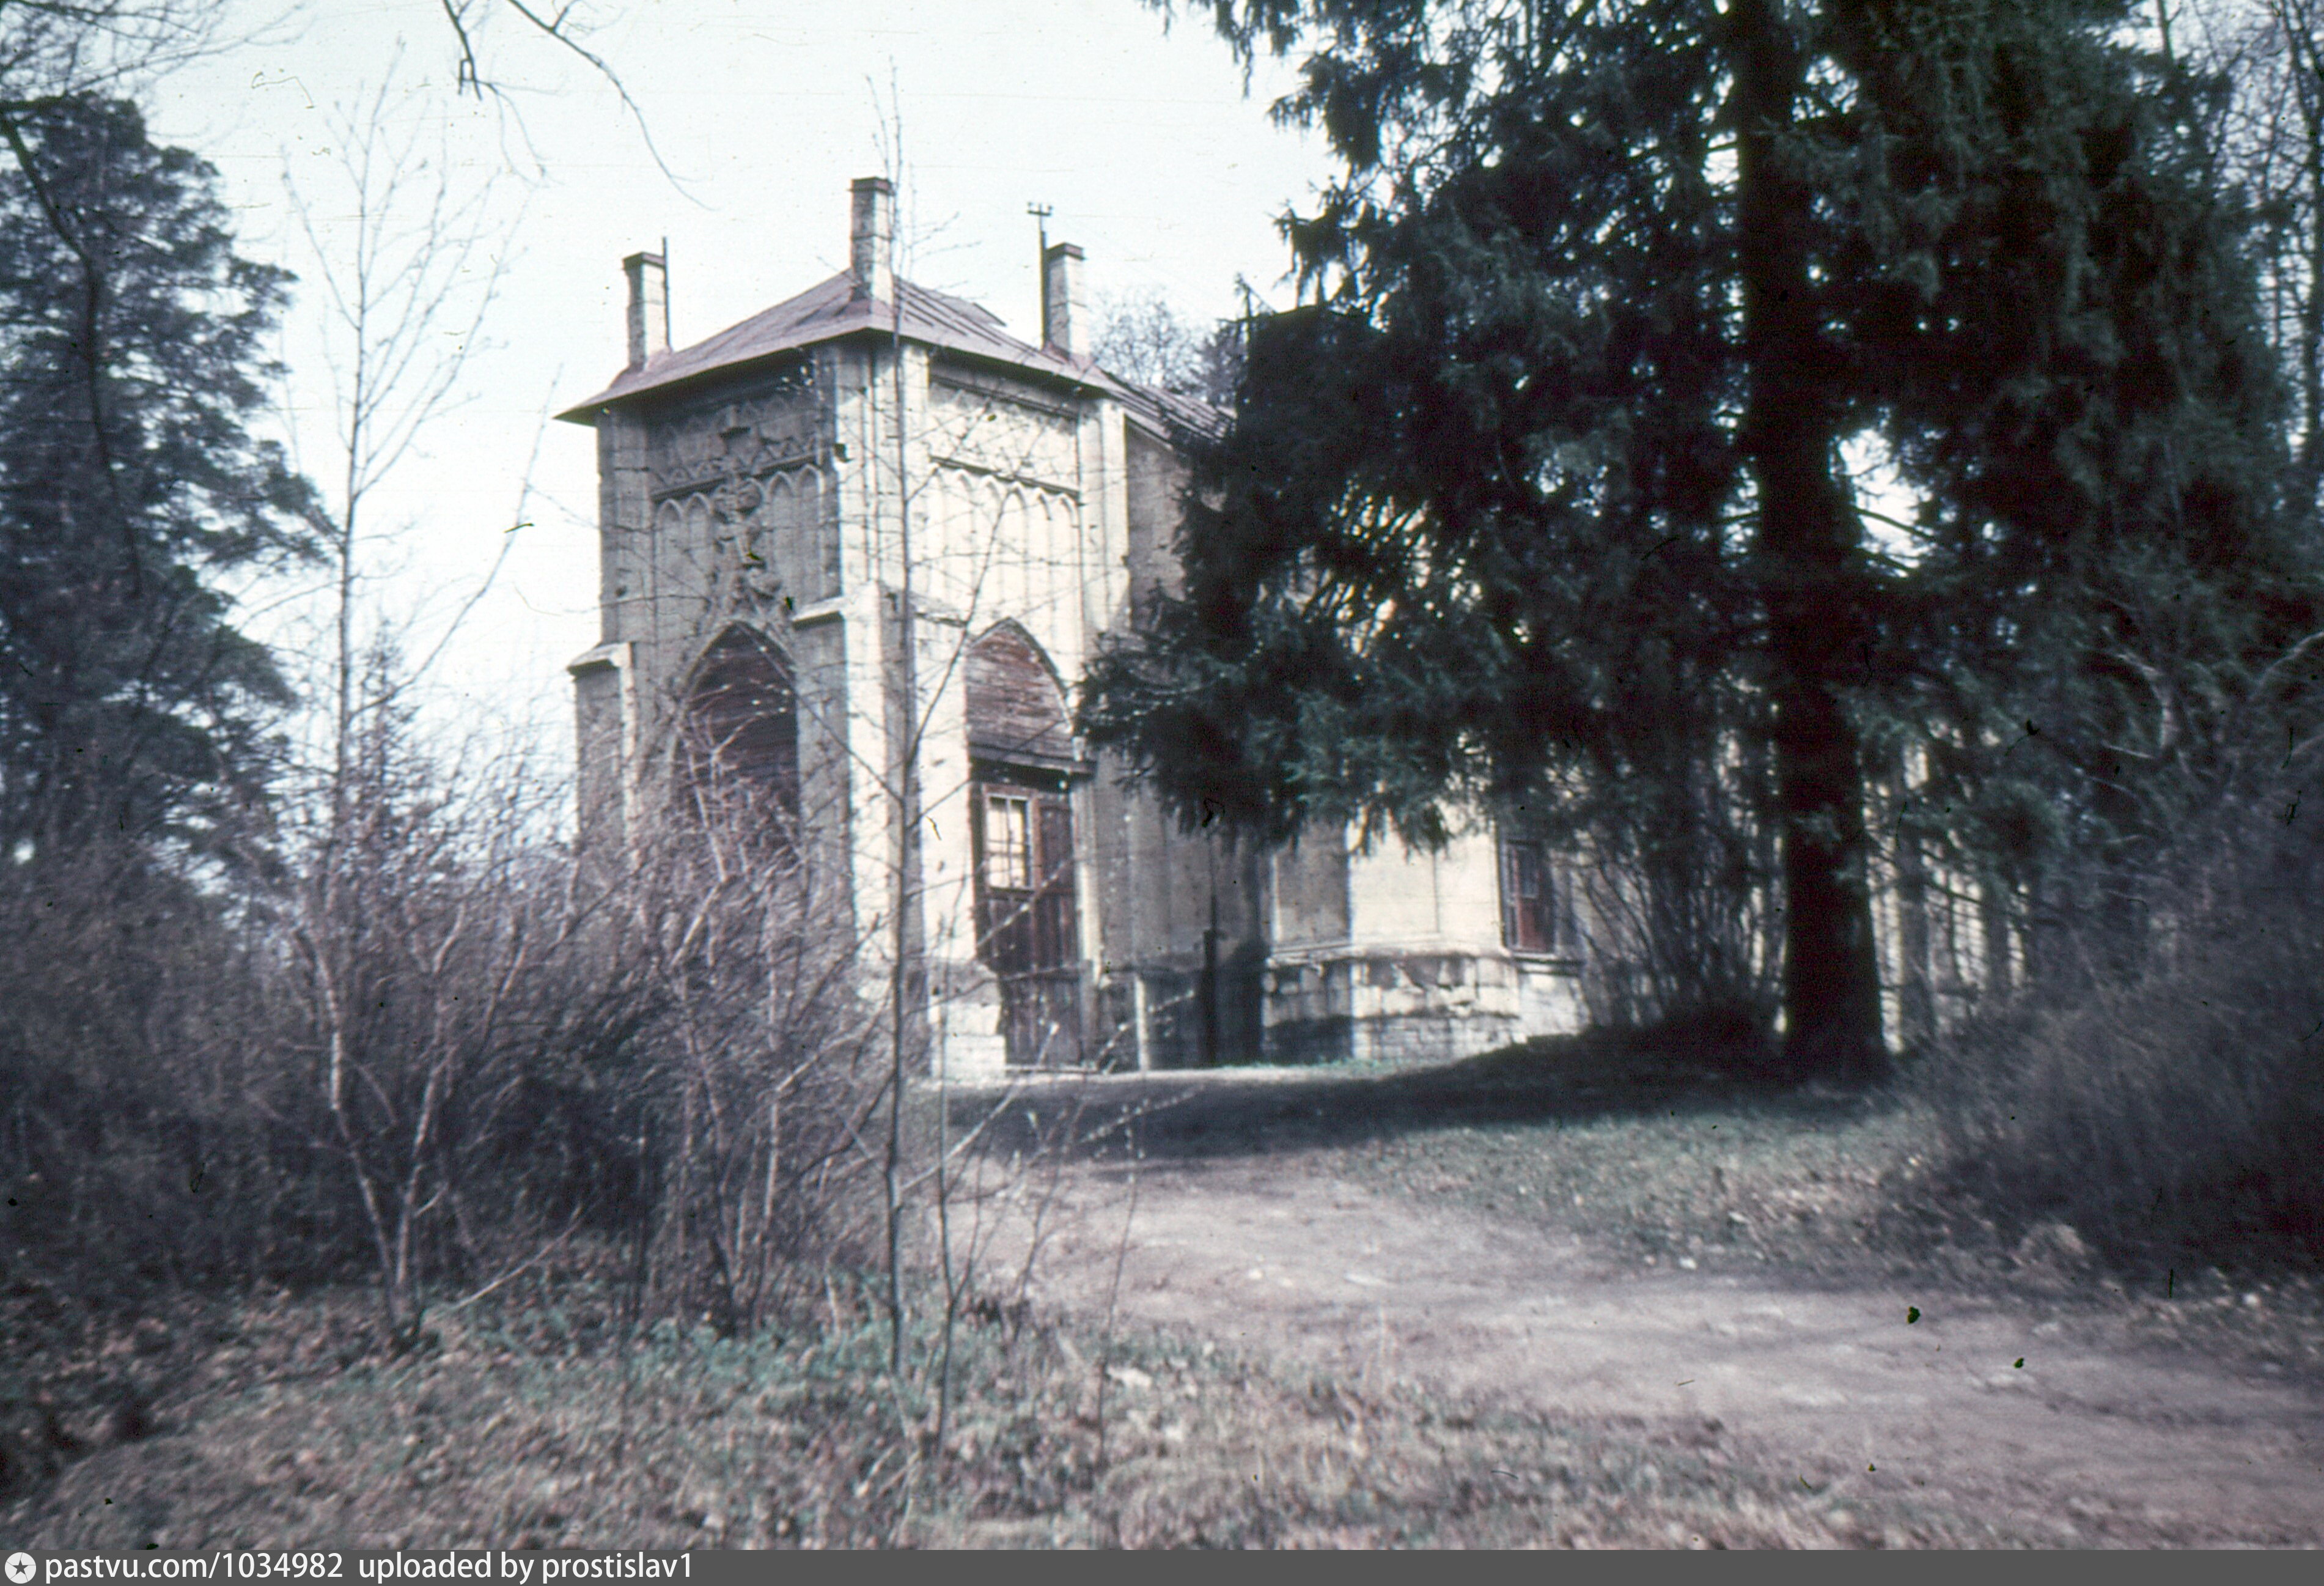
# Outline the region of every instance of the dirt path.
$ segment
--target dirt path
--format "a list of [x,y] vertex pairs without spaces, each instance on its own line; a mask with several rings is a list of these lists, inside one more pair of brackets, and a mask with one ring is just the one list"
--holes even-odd
[[1833,1292],[1748,1272],[1623,1268],[1596,1257],[1575,1233],[1422,1204],[1351,1183],[1316,1155],[1295,1154],[1145,1166],[1134,1183],[1119,1165],[1071,1167],[1049,1211],[1036,1296],[1096,1317],[1114,1300],[1123,1326],[1148,1323],[1364,1381],[1397,1379],[1503,1398],[1554,1414],[1637,1424],[1648,1434],[1722,1441],[1737,1453],[1842,1500],[1858,1492],[1976,1517],[2014,1533],[2061,1542],[2324,1544],[2324,1402],[2310,1386],[2130,1346],[2106,1322],[2037,1323],[1969,1296],[1877,1287]]

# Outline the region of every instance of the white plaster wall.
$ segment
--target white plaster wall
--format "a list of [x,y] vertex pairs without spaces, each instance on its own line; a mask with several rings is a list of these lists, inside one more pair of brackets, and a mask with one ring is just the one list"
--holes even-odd
[[1489,832],[1460,835],[1439,853],[1411,850],[1391,840],[1369,853],[1354,853],[1349,857],[1350,936],[1351,945],[1365,947],[1452,947],[1497,953],[1501,947],[1495,843]]
[[1444,940],[1480,952],[1499,953],[1503,947],[1499,885],[1499,853],[1496,835],[1489,830],[1457,836],[1436,858],[1439,928]]
[[[1125,418],[1118,404],[1100,401],[1088,407],[1078,439],[1078,480],[1082,521],[1076,576],[1082,595],[1080,621],[1085,652],[1089,638],[1103,631],[1126,601],[1127,585],[1129,490]],[[1068,676],[1077,679],[1082,674],[1078,669]]]
[[1384,947],[1436,938],[1439,929],[1435,856],[1411,850],[1391,841],[1368,853],[1351,851],[1349,860],[1349,931],[1351,945]]

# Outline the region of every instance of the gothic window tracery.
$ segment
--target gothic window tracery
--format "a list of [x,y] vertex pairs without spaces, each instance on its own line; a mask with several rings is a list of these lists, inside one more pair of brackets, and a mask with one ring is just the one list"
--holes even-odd
[[816,459],[821,412],[811,369],[801,367],[744,398],[718,394],[674,406],[659,414],[650,435],[647,457],[650,488],[659,497],[712,488],[733,478],[751,478]]
[[664,571],[659,586],[664,596],[700,601],[711,619],[730,612],[766,612],[786,597],[816,601],[836,592],[835,544],[823,530],[824,480],[820,469],[807,466],[784,470],[757,480],[731,480],[709,490],[666,499],[656,508],[653,553]]

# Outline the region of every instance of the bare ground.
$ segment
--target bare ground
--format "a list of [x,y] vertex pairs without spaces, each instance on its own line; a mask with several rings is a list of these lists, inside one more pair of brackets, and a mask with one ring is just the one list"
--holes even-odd
[[[1923,1509],[2029,1541],[2076,1545],[2324,1545],[2324,1394],[2310,1369],[2157,1336],[2155,1312],[2100,1284],[2065,1305],[1875,1260],[1812,1268],[1799,1259],[1675,1239],[1647,1266],[1629,1226],[1616,1230],[1536,1188],[1523,1214],[1491,1210],[1474,1196],[1416,1194],[1381,1159],[1429,1160],[1410,1141],[1444,1121],[1406,1080],[1343,1082],[1242,1075],[1163,1091],[1130,1081],[1099,1107],[1163,1114],[1141,1164],[1117,1154],[1066,1166],[1047,1197],[1027,1197],[1002,1243],[1019,1253],[1039,1214],[1035,1297],[1121,1330],[1150,1325],[1370,1388],[1402,1383],[1671,1440],[1716,1441],[1737,1460],[1790,1478],[1822,1508]],[[1531,1138],[1488,1141],[1524,1196],[1526,1150],[1551,1163],[1598,1114],[1570,1091],[1560,1104],[1519,1100]],[[1684,1127],[1681,1110],[1654,1108],[1661,1137]],[[1630,1157],[1637,1178],[1668,1177],[1667,1165]]]
[[2055,1232],[2028,1240],[1930,1200],[1931,1120],[1909,1098],[1765,1092],[1683,1062],[1568,1045],[1421,1071],[1115,1078],[953,1098],[983,1148],[950,1205],[983,1249],[956,1340],[927,1302],[915,1306],[905,1377],[893,1379],[878,1286],[827,1271],[770,1329],[730,1340],[668,1321],[632,1333],[589,1250],[543,1267],[470,1312],[447,1306],[415,1351],[383,1351],[360,1292],[155,1296],[155,1307],[97,1304],[21,1272],[0,1292],[0,1530],[33,1547],[246,1546],[367,1539],[389,1545],[1829,1546],[2281,1544],[2324,1541],[2324,1300],[2312,1277],[2283,1265],[2107,1272]]

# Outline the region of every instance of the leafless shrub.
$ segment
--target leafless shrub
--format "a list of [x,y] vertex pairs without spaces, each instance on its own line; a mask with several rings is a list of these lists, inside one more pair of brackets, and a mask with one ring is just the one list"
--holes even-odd
[[530,1154],[506,1148],[525,1126],[524,1110],[574,1036],[566,1008],[596,1000],[581,982],[621,968],[587,963],[580,930],[587,912],[570,887],[570,870],[544,842],[543,789],[519,756],[467,766],[440,765],[417,742],[387,659],[367,671],[362,707],[340,763],[304,803],[312,818],[294,833],[293,872],[263,986],[278,1061],[307,1082],[308,1105],[279,1117],[336,1162],[355,1196],[387,1326],[405,1334],[417,1323],[430,1276],[479,1272],[503,1256],[504,1232],[549,1212],[530,1174]]
[[[664,1317],[738,1336],[830,1308],[834,1291],[861,1295],[881,1267],[887,1235],[889,1109],[896,1105],[879,913],[859,924],[854,897],[818,871],[798,811],[716,775],[675,780],[678,802],[641,816],[622,850],[580,863],[552,835],[563,788],[512,754],[441,755],[416,732],[384,657],[357,695],[357,732],[345,765],[295,801],[272,859],[261,870],[196,882],[84,853],[72,867],[17,865],[0,874],[0,917],[21,942],[0,1006],[10,1250],[39,1259],[16,1270],[73,1305],[102,1305],[121,1278],[166,1286],[368,1279],[392,1345],[423,1343],[429,1323],[484,1295],[532,1293],[583,1276],[634,1325]],[[1016,1171],[977,1157],[974,1120],[946,1135],[942,1106],[909,1089],[896,1194],[907,1227],[915,1337],[932,1341],[897,1380],[933,1378],[942,1422],[951,1323],[981,1292],[985,1203]],[[924,1235],[936,1279],[917,1277]]]
[[[2324,837],[2290,767],[2187,825],[2142,877],[2140,918],[2122,926],[2094,922],[2055,949],[2082,957],[2085,973],[2059,977],[2070,994],[2036,992],[2014,1009],[1965,1031],[1932,1065],[1926,1080],[1941,1105],[1952,1186],[1969,1191],[2009,1230],[2060,1222],[2121,1255],[2186,1245],[2324,1249],[2324,1164],[2314,1148],[2324,1127]],[[2135,957],[2114,937],[2135,932]]]
[[388,1328],[411,1337],[428,1305],[494,1288],[571,1237],[614,1249],[631,1316],[680,1315],[730,1333],[750,1331],[831,1263],[866,1260],[880,1221],[879,1171],[889,1087],[885,1000],[865,961],[849,894],[819,874],[784,799],[700,754],[693,770],[646,792],[622,852],[575,861],[544,838],[543,786],[518,759],[446,774],[410,742],[393,687],[374,686],[348,770],[315,803],[323,825],[310,836],[274,982],[284,1048],[311,1078],[309,1127],[351,1184]]
[[1582,987],[1593,1027],[1617,1030],[1654,1030],[1702,1037],[1742,1051],[1768,1029],[1775,1000],[1776,930],[1768,910],[1773,843],[1750,817],[1752,781],[1737,768],[1715,764],[1708,755],[1692,763],[1674,756],[1660,776],[1600,802],[1576,845],[1572,868],[1581,927],[1587,936]]
[[866,977],[844,895],[819,885],[785,825],[745,798],[704,798],[605,872],[585,877],[549,834],[546,801],[563,793],[517,758],[431,759],[383,682],[373,685],[348,767],[290,824],[279,875],[198,884],[132,854],[85,853],[0,868],[0,918],[20,947],[0,974],[0,1149],[6,1162],[8,1247],[89,1297],[121,1282],[280,1281],[370,1274],[390,1332],[410,1340],[428,1309],[502,1284],[553,1249],[618,1249],[633,1308],[748,1330],[790,1288],[814,1287],[826,1261],[866,1261],[877,1242],[880,1111],[887,1098],[885,1001]]
[[876,1116],[886,1101],[886,1007],[870,981],[848,894],[820,873],[798,837],[796,812],[738,778],[699,781],[635,847],[634,868],[610,892],[602,950],[629,960],[653,1010],[640,1037],[633,1084],[641,1171],[653,1193],[635,1230],[634,1303],[705,1318],[728,1332],[749,1329],[781,1295],[786,1275],[868,1256],[878,1221]]

